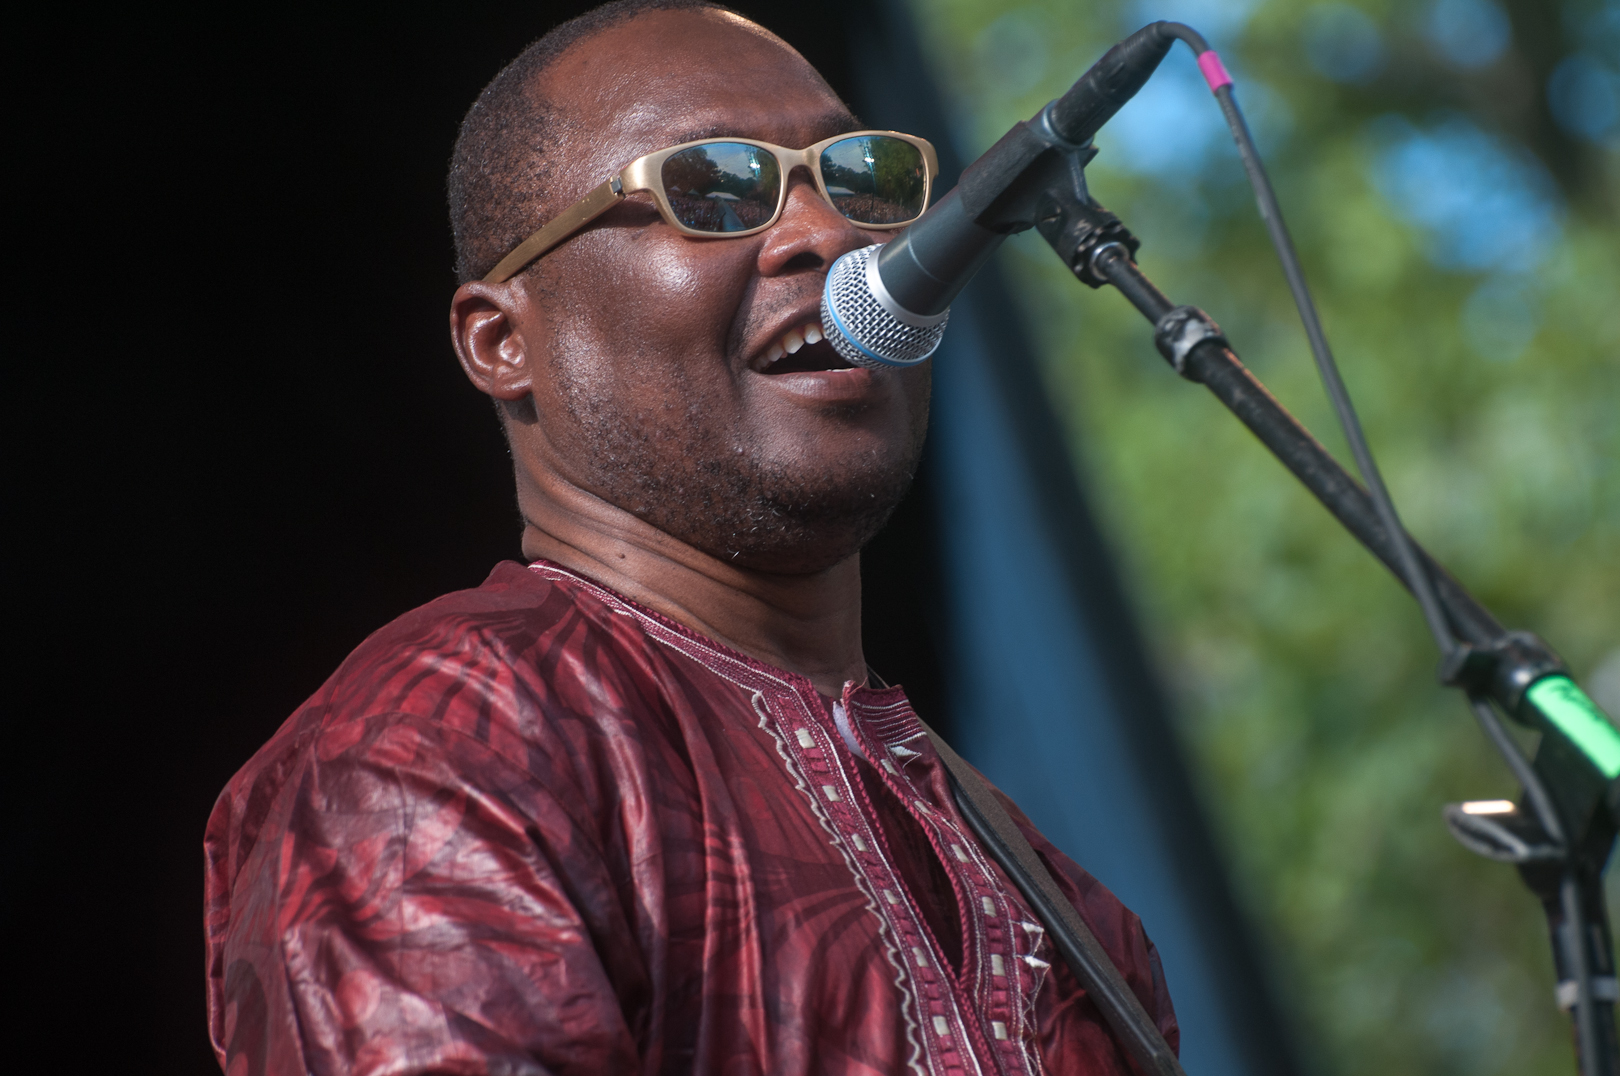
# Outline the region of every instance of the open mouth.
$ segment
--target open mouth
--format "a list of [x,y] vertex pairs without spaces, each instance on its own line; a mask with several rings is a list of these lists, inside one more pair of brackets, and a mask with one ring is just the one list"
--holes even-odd
[[760,372],[769,375],[806,372],[853,369],[825,339],[819,321],[809,321],[784,331],[767,349],[761,359]]

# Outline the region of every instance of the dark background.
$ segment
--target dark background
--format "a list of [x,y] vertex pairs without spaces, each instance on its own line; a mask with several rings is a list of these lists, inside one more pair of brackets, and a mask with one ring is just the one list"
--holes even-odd
[[[18,84],[10,317],[12,528],[23,540],[6,576],[14,623],[10,677],[26,686],[9,709],[4,851],[1,878],[13,1018],[57,1066],[81,1062],[133,1072],[218,1072],[206,1039],[201,901],[203,827],[216,794],[235,771],[366,633],[441,592],[477,585],[498,560],[520,556],[510,468],[491,408],[456,367],[445,326],[453,278],[442,181],[457,122],[484,83],[531,40],[589,4],[481,4],[306,10],[281,6],[197,18],[147,11],[63,16],[12,39]],[[905,682],[923,714],[945,720],[934,641],[938,616],[926,477],[867,557],[869,658],[887,678]],[[733,4],[783,35],[847,94],[850,5]]]

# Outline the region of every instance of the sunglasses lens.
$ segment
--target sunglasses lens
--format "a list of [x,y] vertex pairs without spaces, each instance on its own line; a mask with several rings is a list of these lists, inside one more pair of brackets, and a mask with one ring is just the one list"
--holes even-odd
[[766,224],[775,212],[780,192],[780,167],[769,151],[743,143],[712,143],[686,149],[670,156],[662,165],[661,177],[666,195],[677,220],[690,229],[720,233],[743,231]]
[[926,192],[926,168],[922,152],[917,146],[900,139],[879,135],[863,135],[842,140],[824,149],[820,159],[822,177],[834,205],[849,219],[861,224],[896,224],[909,222],[922,214]]

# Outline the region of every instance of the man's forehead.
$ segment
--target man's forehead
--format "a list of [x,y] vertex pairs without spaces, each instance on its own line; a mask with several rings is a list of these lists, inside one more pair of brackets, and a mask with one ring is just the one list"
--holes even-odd
[[713,137],[748,137],[799,147],[856,127],[856,120],[811,66],[785,44],[754,26],[720,19],[712,12],[653,12],[606,31],[566,54],[548,73],[546,96],[572,113],[570,127],[580,136],[576,151],[591,159],[593,170],[620,167],[634,157],[681,142]]
[[[815,115],[788,116],[781,112],[769,112],[756,123],[738,122],[735,117],[717,118],[712,122],[669,132],[670,144],[729,137],[764,140],[783,136],[781,131],[768,129],[789,126],[802,138],[804,146],[857,128],[860,122],[845,108],[826,109]],[[789,148],[803,148],[795,144]]]

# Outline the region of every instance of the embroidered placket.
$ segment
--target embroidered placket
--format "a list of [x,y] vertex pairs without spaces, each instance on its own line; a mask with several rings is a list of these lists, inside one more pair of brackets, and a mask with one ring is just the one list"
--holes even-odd
[[1044,932],[1034,933],[1018,928],[1035,918],[1008,894],[972,836],[964,831],[952,811],[947,813],[929,802],[923,786],[905,769],[905,764],[923,756],[926,734],[904,701],[885,706],[856,705],[860,727],[879,749],[902,763],[896,767],[884,767],[883,779],[925,831],[936,854],[958,886],[958,904],[969,923],[963,950],[965,987],[972,993],[967,1007],[980,1014],[982,1034],[1006,1071],[1040,1072],[1042,1067],[1034,1041],[1034,1000],[1050,965],[1038,955],[1045,943]]
[[[871,913],[878,917],[887,957],[906,1000],[902,1005],[914,1072],[952,1076],[983,1073],[978,1043],[1001,1072],[1038,1074],[1044,1071],[1033,1043],[1033,1003],[1049,963],[1036,956],[1044,941],[1040,932],[1018,938],[1013,922],[1040,930],[1030,915],[1007,894],[972,839],[955,821],[926,802],[923,789],[906,773],[905,763],[921,756],[926,734],[905,702],[874,706],[852,703],[851,723],[859,722],[880,751],[882,778],[923,828],[934,851],[959,886],[958,902],[969,922],[963,946],[963,976],[953,975],[920,915],[896,866],[883,854],[875,817],[849,761],[832,743],[838,736],[813,693],[676,631],[588,580],[549,566],[530,565],[531,570],[585,587],[616,613],[635,618],[652,639],[686,655],[751,695],[760,729],[770,736],[796,788],[843,855]],[[976,1013],[971,1029],[963,1012]]]

